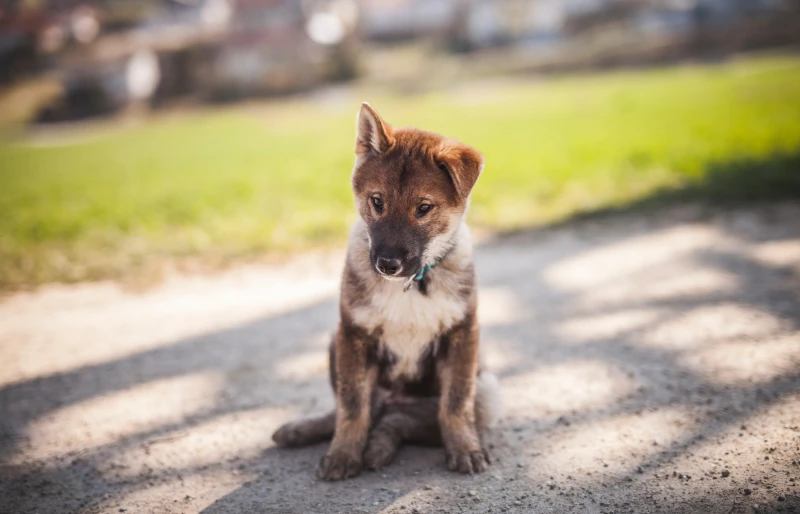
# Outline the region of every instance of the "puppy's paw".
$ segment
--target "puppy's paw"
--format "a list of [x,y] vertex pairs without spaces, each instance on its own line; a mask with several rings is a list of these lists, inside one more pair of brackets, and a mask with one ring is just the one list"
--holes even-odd
[[291,422],[285,424],[273,433],[272,438],[277,445],[284,447],[298,447],[307,444],[307,439],[302,422]]
[[374,470],[388,466],[393,460],[397,450],[397,444],[388,437],[384,437],[378,434],[373,434],[369,441],[364,454],[364,465],[367,469]]
[[361,470],[361,461],[348,453],[340,452],[332,452],[322,458],[317,471],[317,475],[319,479],[329,481],[336,481],[358,476]]
[[489,462],[488,454],[483,450],[472,451],[447,453],[446,457],[448,470],[466,474],[478,473],[482,472],[488,467]]

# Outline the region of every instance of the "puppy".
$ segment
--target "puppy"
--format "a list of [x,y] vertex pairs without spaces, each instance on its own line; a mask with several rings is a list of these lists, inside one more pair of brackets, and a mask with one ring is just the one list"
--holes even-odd
[[464,222],[471,191],[484,166],[483,156],[468,146],[442,136],[412,128],[395,129],[383,121],[375,109],[365,102],[359,113],[352,185],[360,218],[352,228],[341,288],[339,325],[330,349],[330,380],[336,396],[336,409],[325,416],[285,424],[272,437],[280,446],[301,446],[333,438],[329,450],[319,464],[318,477],[325,480],[340,480],[358,475],[363,468],[376,469],[390,464],[402,442],[444,446],[448,469],[464,473],[482,472],[490,462],[482,443],[483,435],[497,416],[498,392],[497,379],[482,370],[479,361],[479,328],[476,314],[477,296],[470,231]]

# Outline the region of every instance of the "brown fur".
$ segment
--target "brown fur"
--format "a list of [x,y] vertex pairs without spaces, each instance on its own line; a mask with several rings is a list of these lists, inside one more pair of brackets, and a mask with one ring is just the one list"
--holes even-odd
[[[290,446],[309,444],[333,437],[330,449],[319,465],[318,476],[328,481],[356,476],[363,466],[372,470],[389,464],[402,442],[444,446],[448,469],[464,473],[481,472],[490,462],[480,440],[491,422],[491,380],[476,397],[476,379],[480,376],[476,286],[468,229],[462,224],[471,190],[482,170],[483,157],[472,148],[439,135],[414,129],[395,129],[384,123],[374,109],[365,103],[359,115],[355,165],[352,184],[361,219],[354,228],[342,281],[339,326],[330,350],[330,379],[336,395],[336,410],[324,416],[283,425],[272,437],[279,445]],[[411,280],[424,265],[437,264],[418,283]],[[402,281],[414,287],[404,294]]]

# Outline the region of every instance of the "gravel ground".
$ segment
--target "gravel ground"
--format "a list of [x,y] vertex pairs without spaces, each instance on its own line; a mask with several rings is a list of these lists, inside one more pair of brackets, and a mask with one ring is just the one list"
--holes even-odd
[[785,204],[721,212],[684,207],[646,216],[620,216],[484,241],[477,250],[484,350],[504,389],[505,415],[491,438],[495,464],[481,476],[460,476],[444,471],[442,450],[407,447],[391,467],[342,483],[319,483],[313,473],[326,445],[297,450],[275,449],[269,434],[284,421],[331,407],[324,348],[336,319],[336,290],[342,254],[304,255],[283,266],[250,266],[211,276],[177,276],[146,292],[127,291],[112,283],[53,287],[3,298],[0,309],[0,513],[48,512],[211,513],[417,512],[692,513],[800,512],[800,205]]

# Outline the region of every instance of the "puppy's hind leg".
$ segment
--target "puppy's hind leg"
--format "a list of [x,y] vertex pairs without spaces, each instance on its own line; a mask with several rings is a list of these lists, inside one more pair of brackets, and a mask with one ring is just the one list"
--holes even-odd
[[287,423],[278,429],[272,436],[273,441],[280,446],[287,447],[296,447],[305,446],[329,440],[333,437],[335,426],[335,410],[323,416],[305,419]]
[[[278,429],[272,436],[273,441],[280,446],[287,447],[298,447],[310,445],[332,439],[335,432],[336,416],[336,409],[323,416],[309,418],[287,423]],[[382,406],[388,393],[383,390],[377,390],[372,400],[373,423],[377,413],[381,412]]]
[[[383,414],[373,425],[364,455],[364,464],[369,469],[379,469],[390,464],[402,443],[406,442],[426,446],[442,446],[442,437],[438,417],[440,397],[422,397],[404,398],[398,403],[385,402]],[[502,413],[502,404],[498,379],[493,375],[484,371],[476,380],[475,409],[475,424],[481,442]],[[487,462],[490,456],[486,455]]]
[[401,444],[405,442],[429,446],[436,446],[441,445],[441,435],[437,415],[439,403],[439,397],[426,397],[422,398],[405,399],[403,403],[386,403],[384,414],[377,421],[372,429],[363,457],[365,466],[369,469],[377,469],[387,466],[393,459]]

